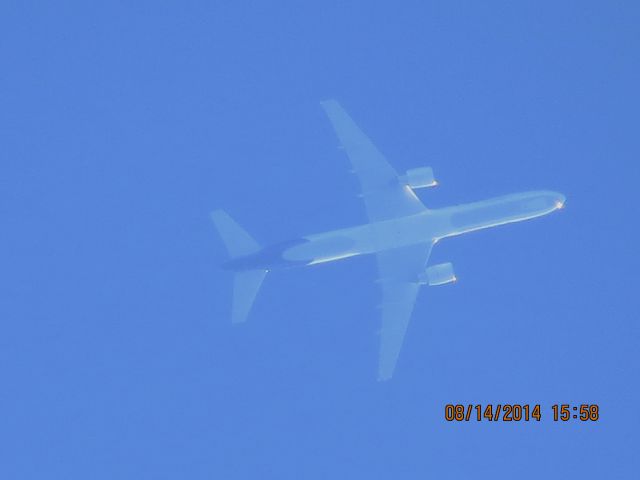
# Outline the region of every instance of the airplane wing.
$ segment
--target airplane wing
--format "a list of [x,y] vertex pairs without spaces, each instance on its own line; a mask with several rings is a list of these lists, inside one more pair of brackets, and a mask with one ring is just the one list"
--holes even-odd
[[380,331],[380,340],[378,380],[388,380],[393,374],[420,286],[417,280],[418,274],[423,270],[427,263],[433,246],[432,242],[422,244],[414,245],[380,252],[376,255],[380,277],[379,282],[382,287],[382,323]]
[[[410,188],[399,181],[398,175],[381,153],[344,110],[336,100],[329,100],[321,103],[339,139],[351,162],[354,173],[358,176],[366,209],[371,223],[415,214],[425,211],[425,207]],[[382,323],[380,331],[380,346],[378,380],[385,380],[391,378],[398,358],[419,288],[418,275],[426,266],[433,244],[427,243],[378,252],[377,259],[383,298],[381,306],[382,314]]]
[[337,135],[351,162],[354,173],[358,176],[361,185],[362,195],[370,221],[375,222],[415,214],[424,211],[425,207],[410,188],[398,181],[398,175],[381,153],[364,133],[358,127],[336,100],[329,100],[321,103],[330,120]]

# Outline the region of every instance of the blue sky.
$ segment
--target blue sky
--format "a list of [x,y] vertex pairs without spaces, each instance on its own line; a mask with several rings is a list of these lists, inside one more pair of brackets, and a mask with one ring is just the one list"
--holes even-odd
[[[187,2],[4,2],[0,10],[2,176],[3,263],[0,335],[0,477],[13,479],[334,478],[636,478],[640,427],[637,219],[640,10],[635,2],[378,2]],[[229,325],[231,278],[217,267],[226,254],[207,216],[211,209],[222,207],[264,244],[365,221],[355,182],[318,101],[337,97],[398,170],[429,164],[442,185],[419,195],[428,206],[436,207],[524,190],[551,189],[567,194],[567,209],[555,215],[440,242],[431,262],[452,261],[460,281],[455,285],[422,291],[393,381],[375,383],[378,319],[374,261],[365,257],[267,277],[248,324],[236,329]],[[446,403],[517,403],[543,404],[541,423],[446,423],[443,418]],[[549,410],[553,403],[599,403],[602,417],[598,423],[553,423]]]

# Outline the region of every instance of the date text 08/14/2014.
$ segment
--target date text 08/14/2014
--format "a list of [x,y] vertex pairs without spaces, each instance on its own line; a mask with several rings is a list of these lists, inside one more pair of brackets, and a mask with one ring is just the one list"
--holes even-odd
[[[445,421],[453,422],[485,421],[498,422],[541,421],[544,415],[540,404],[489,404],[485,405],[477,404],[446,404],[444,411]],[[567,422],[573,420],[584,422],[594,422],[599,420],[599,406],[595,404],[582,404],[578,405],[564,404],[553,404],[550,409],[551,417],[553,421]]]

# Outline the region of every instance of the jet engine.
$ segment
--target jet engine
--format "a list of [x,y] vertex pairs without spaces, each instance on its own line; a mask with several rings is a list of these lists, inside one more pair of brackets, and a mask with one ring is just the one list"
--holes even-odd
[[442,263],[426,268],[424,272],[419,275],[418,282],[422,285],[434,286],[447,284],[456,281],[457,279],[454,272],[452,263]]
[[438,182],[434,179],[433,169],[430,167],[422,167],[408,170],[401,178],[402,183],[407,185],[414,189],[437,186]]

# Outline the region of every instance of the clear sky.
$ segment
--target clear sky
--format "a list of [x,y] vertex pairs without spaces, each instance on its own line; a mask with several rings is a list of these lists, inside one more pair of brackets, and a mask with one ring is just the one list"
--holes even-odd
[[[0,8],[0,90],[2,269],[0,292],[0,477],[8,479],[424,478],[638,478],[640,438],[638,283],[639,29],[638,2],[535,1],[343,2],[41,2],[7,1]],[[399,171],[429,164],[435,171],[441,186],[419,194],[427,206],[436,207],[524,190],[551,189],[567,195],[567,209],[543,218],[443,241],[434,250],[432,262],[453,261],[459,283],[421,292],[393,381],[376,383],[378,312],[375,261],[366,257],[269,275],[246,326],[230,326],[231,277],[217,267],[227,256],[207,214],[222,207],[264,244],[366,221],[356,181],[318,102],[336,97]],[[540,423],[445,423],[445,403],[541,403],[544,417]],[[553,422],[550,406],[555,403],[598,403],[602,417],[597,423]]]

